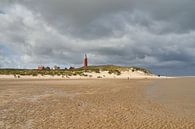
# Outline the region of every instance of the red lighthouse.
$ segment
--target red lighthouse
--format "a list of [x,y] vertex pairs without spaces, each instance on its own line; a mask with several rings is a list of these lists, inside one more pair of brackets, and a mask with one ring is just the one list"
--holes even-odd
[[84,64],[85,72],[87,69],[88,63],[87,56],[85,53],[84,60]]

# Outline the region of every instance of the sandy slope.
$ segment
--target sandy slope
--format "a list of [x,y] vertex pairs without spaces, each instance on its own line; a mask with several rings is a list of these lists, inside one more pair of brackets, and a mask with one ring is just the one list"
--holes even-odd
[[[109,74],[108,71],[100,71],[100,73],[90,72],[92,73],[87,72],[83,73],[85,74],[85,76],[75,75],[70,76],[60,75],[61,76],[56,75],[52,76],[50,75],[46,75],[42,76],[42,75],[35,76],[31,76],[27,75],[23,76],[20,75],[20,78],[23,79],[95,79],[100,78],[109,79],[116,78],[121,79],[136,78],[134,79],[139,78],[159,78],[158,76],[154,75],[150,74],[152,75],[145,74],[145,73],[141,71],[137,71],[133,72],[130,70],[128,71],[121,71],[121,74],[119,75],[113,74]],[[10,79],[17,78],[14,75],[0,75],[0,79]],[[167,78],[162,76],[161,78]]]
[[116,80],[112,79],[98,80],[25,80],[19,79],[21,80],[0,80],[0,128],[26,129],[31,128],[55,129],[57,128],[61,129],[65,128],[69,129],[73,128],[84,129],[88,128],[95,129],[93,128],[116,129],[164,129],[195,129],[195,119],[183,116],[178,116],[177,113],[171,111],[166,106],[159,102],[154,101],[148,97],[146,90],[148,86],[145,86],[152,84],[152,80],[146,80],[142,79],[136,80]]

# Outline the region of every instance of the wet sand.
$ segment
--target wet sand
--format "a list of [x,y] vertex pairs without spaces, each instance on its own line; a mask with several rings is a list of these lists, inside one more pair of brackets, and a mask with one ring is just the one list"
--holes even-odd
[[166,79],[153,81],[153,82],[149,88],[147,89],[149,97],[154,101],[158,102],[162,104],[168,108],[170,110],[178,115],[185,117],[188,117],[192,119],[195,119],[195,78],[191,77],[186,77],[184,78]]
[[[134,80],[115,79],[83,80],[24,80],[20,79],[18,80],[2,79],[0,82],[0,128],[27,129],[35,128],[42,129],[57,129],[55,128],[64,129],[69,129],[74,128],[83,129],[90,128],[117,129],[121,128],[126,129],[176,129],[178,128],[183,129],[195,129],[195,118],[191,117],[187,114],[178,115],[182,108],[175,112],[169,107],[169,103],[160,100],[161,97],[155,97],[158,91],[150,87],[155,87],[159,82],[155,80],[142,79]],[[162,79],[158,80],[163,82],[167,80]],[[183,101],[178,100],[182,103]]]

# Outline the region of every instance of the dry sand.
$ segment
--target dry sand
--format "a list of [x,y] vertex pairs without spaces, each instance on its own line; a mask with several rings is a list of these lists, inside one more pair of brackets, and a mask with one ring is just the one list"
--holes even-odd
[[[142,79],[136,80],[118,79],[82,80],[22,80],[0,79],[0,128],[27,129],[35,128],[42,129],[69,129],[73,128],[84,129],[88,128],[95,129],[93,128],[114,129],[181,129],[195,129],[195,119],[194,117],[184,113],[181,116],[179,112],[183,110],[181,109],[174,111],[168,107],[169,103],[165,103],[152,95],[159,90],[153,90],[153,87],[160,83],[159,81],[164,82],[168,85],[167,79],[156,80],[158,81]],[[181,103],[185,100],[179,100],[174,103]],[[194,114],[193,109],[188,109],[192,114]],[[168,99],[173,97],[171,95]],[[176,78],[175,81],[179,81]],[[190,80],[194,82],[194,79]],[[178,94],[182,96],[182,93]],[[191,103],[186,103],[186,105]],[[189,106],[188,108],[193,108]]]
[[[141,71],[137,71],[133,72],[130,70],[128,71],[121,71],[121,73],[122,74],[118,75],[112,73],[112,74],[107,73],[110,71],[100,71],[100,73],[90,72],[84,72],[85,76],[75,75],[67,76],[69,75],[53,75],[55,76],[47,75],[39,75],[35,76],[29,75],[19,75],[20,77],[20,79],[64,79],[62,80],[67,79],[95,79],[99,78],[110,79],[125,79],[129,78],[134,79],[138,79],[143,78],[141,79],[148,78],[159,78],[157,75],[151,74],[147,74]],[[0,75],[0,79],[19,79],[15,77],[17,76],[11,75]],[[167,78],[168,77],[162,76],[160,78]]]

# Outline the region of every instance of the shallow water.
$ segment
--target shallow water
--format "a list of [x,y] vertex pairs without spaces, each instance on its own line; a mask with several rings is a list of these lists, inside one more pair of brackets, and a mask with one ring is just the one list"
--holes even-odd
[[157,102],[159,102],[165,106],[170,110],[173,112],[175,112],[175,114],[184,116],[185,117],[191,117],[195,118],[195,78],[191,78],[181,78],[167,79],[155,80],[147,89],[147,93],[149,98]]

